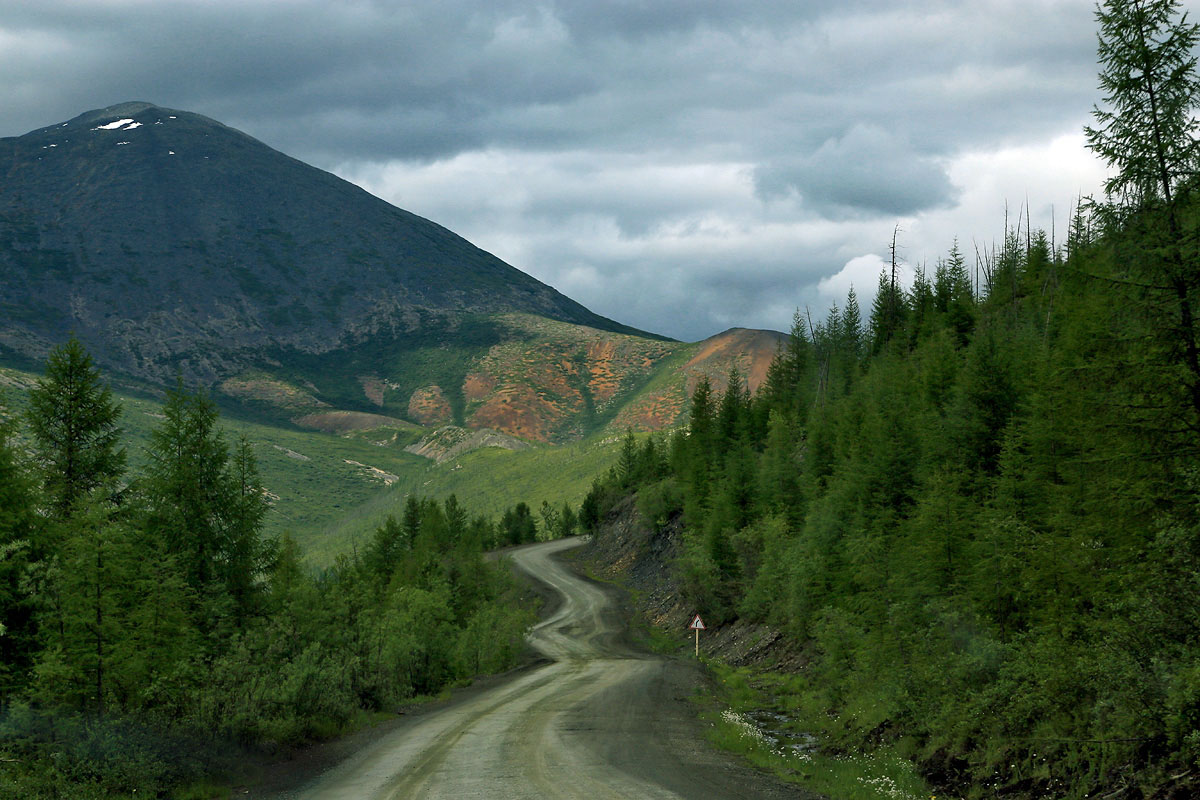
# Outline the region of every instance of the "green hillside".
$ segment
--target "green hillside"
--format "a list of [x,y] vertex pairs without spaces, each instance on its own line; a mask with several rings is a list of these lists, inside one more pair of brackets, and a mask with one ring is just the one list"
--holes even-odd
[[[618,447],[614,439],[594,439],[562,447],[542,446],[518,453],[489,447],[441,465],[404,451],[404,447],[420,438],[421,431],[413,426],[382,428],[339,434],[308,430],[236,414],[236,410],[223,416],[220,423],[230,444],[244,434],[252,445],[272,505],[264,523],[264,532],[273,537],[289,531],[315,565],[324,565],[365,537],[391,513],[399,514],[408,495],[441,498],[453,493],[474,512],[496,517],[520,499],[536,507],[543,501],[579,503],[594,478],[614,463]],[[132,469],[144,466],[150,432],[161,420],[161,400],[117,390],[116,397],[123,409],[121,424]],[[0,367],[0,386],[10,407],[23,409],[27,389],[39,377],[36,373]]]
[[508,508],[518,502],[525,502],[536,510],[545,501],[559,507],[564,501],[576,508],[596,478],[615,464],[620,453],[620,442],[615,436],[593,438],[569,445],[538,447],[516,453],[491,447],[475,451],[453,461],[438,465],[423,459],[425,467],[405,472],[397,483],[339,517],[325,523],[319,536],[308,539],[307,549],[315,563],[323,563],[347,549],[349,543],[362,542],[364,533],[383,523],[388,515],[399,515],[408,496],[444,497],[453,494],[468,508],[496,519]]

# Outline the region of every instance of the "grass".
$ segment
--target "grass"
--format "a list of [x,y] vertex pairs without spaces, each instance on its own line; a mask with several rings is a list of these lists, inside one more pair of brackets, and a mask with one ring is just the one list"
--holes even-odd
[[[220,422],[231,445],[243,434],[252,443],[264,486],[272,500],[273,507],[265,522],[265,533],[275,536],[288,530],[305,549],[322,540],[322,532],[334,521],[366,503],[386,488],[383,480],[365,467],[373,467],[390,475],[410,474],[424,469],[427,460],[403,451],[403,445],[379,446],[361,436],[342,436],[299,429],[223,415]],[[151,430],[158,424],[161,407],[157,401],[119,394],[123,410],[122,420],[131,473],[135,474],[145,466],[145,450]]]
[[912,764],[895,746],[883,745],[867,753],[842,752],[824,747],[820,734],[836,721],[823,714],[804,712],[805,678],[801,675],[789,675],[734,668],[710,660],[718,681],[717,695],[697,698],[704,707],[701,717],[710,723],[709,738],[716,746],[741,755],[757,767],[773,772],[780,778],[839,800],[925,800],[938,797],[925,783]]
[[493,448],[478,450],[438,465],[423,458],[418,469],[404,472],[391,487],[348,511],[325,528],[320,539],[306,546],[310,559],[317,563],[325,563],[382,524],[389,514],[400,516],[405,501],[409,495],[440,498],[453,494],[472,513],[497,518],[508,508],[523,500],[537,513],[543,500],[559,508],[564,501],[576,508],[590,488],[592,481],[617,462],[621,442],[615,437],[590,439],[568,445],[536,447],[516,452]]
[[[300,429],[286,422],[274,422],[263,416],[242,414],[238,408],[223,411],[220,423],[231,446],[243,434],[252,442],[263,483],[274,503],[264,525],[268,536],[289,532],[305,550],[312,565],[324,566],[366,536],[390,514],[399,514],[408,495],[443,498],[452,493],[473,513],[495,517],[522,499],[536,511],[544,500],[560,507],[565,500],[576,507],[591,486],[591,481],[615,463],[620,447],[617,437],[591,439],[567,445],[536,447],[519,453],[488,447],[440,465],[402,449],[416,437],[411,431],[392,429],[338,434]],[[131,475],[136,475],[146,464],[145,453],[151,430],[161,421],[161,400],[113,388],[123,410],[121,420]],[[36,373],[0,367],[0,404],[23,410],[28,386],[38,377]],[[390,487],[369,466],[397,478]]]
[[659,627],[649,623],[643,615],[634,613],[630,622],[630,633],[634,641],[653,653],[661,655],[672,655],[683,652],[687,652],[687,648],[692,642],[690,636],[685,639],[681,639],[678,633],[670,633]]

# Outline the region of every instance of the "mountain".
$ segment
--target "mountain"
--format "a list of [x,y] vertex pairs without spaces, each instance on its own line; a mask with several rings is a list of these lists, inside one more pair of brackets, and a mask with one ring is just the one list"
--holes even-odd
[[240,132],[200,115],[139,102],[107,107],[19,137],[0,139],[0,271],[4,276],[0,308],[0,344],[20,354],[38,356],[74,330],[109,368],[153,381],[170,380],[177,370],[207,383],[228,376],[272,351],[323,354],[379,337],[395,339],[450,328],[465,314],[523,312],[611,331],[635,332],[596,314],[436,224],[395,207],[341,179],[282,154]]
[[[413,452],[442,455],[471,441],[509,447],[515,439],[558,444],[609,429],[670,427],[682,420],[688,393],[701,373],[720,379],[733,365],[757,384],[782,335],[736,329],[699,344],[680,343],[607,320],[443,228],[207,117],[138,101],[105,108],[0,143],[0,360],[29,366],[74,331],[110,375],[157,387],[182,376],[257,414],[332,433],[402,426],[432,437]],[[466,436],[467,429],[498,435]]]

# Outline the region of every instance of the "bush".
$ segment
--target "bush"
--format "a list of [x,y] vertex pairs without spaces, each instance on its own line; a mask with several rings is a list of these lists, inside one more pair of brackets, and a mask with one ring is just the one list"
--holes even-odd
[[641,489],[637,496],[637,508],[642,517],[657,531],[661,531],[671,519],[682,512],[683,504],[683,496],[674,478],[669,478]]

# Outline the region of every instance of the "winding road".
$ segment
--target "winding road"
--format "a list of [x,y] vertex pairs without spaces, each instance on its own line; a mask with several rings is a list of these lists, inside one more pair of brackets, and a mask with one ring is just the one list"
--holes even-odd
[[514,550],[510,556],[518,568],[562,596],[552,614],[533,628],[529,642],[551,662],[517,674],[512,680],[401,723],[303,787],[280,796],[308,800],[369,800],[557,798],[576,800],[606,800],[610,798],[795,798],[809,795],[742,765],[703,741],[703,728],[686,698],[700,678],[692,665],[636,651],[627,641],[622,621],[609,591],[570,572],[554,555],[582,542],[570,538]]

